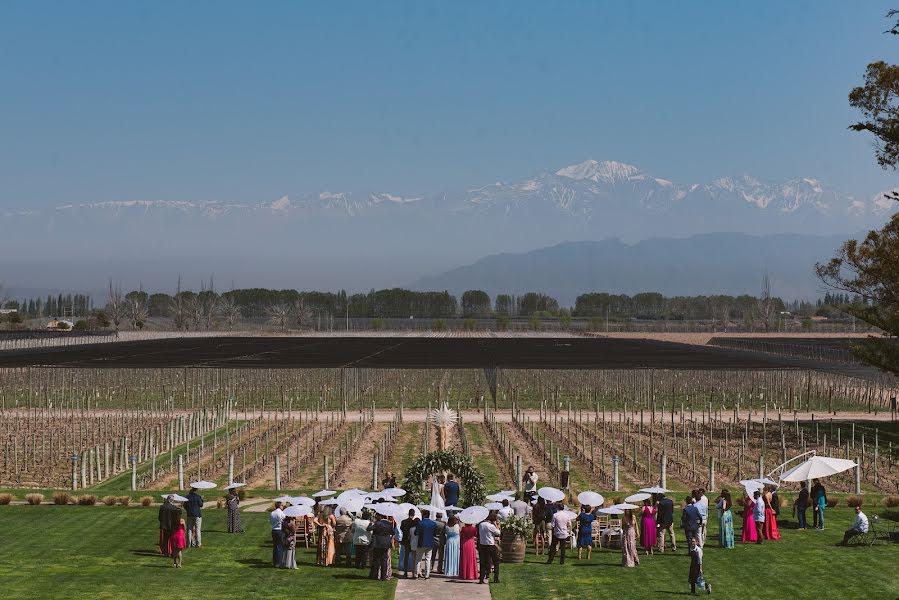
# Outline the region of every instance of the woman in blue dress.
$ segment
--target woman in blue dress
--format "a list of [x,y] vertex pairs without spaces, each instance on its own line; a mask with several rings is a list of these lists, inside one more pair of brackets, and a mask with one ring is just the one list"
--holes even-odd
[[582,552],[585,547],[587,551],[587,560],[591,558],[593,542],[593,537],[592,524],[596,517],[592,513],[592,508],[588,505],[582,505],[580,514],[577,518],[577,522],[578,532],[577,537],[578,559],[582,559]]
[[459,573],[460,553],[460,526],[455,516],[451,516],[448,521],[445,531],[446,538],[444,550],[444,575],[451,577],[458,577]]
[[719,542],[722,548],[734,548],[734,530],[733,523],[732,500],[729,492],[724,490],[718,501],[718,505],[720,513],[719,526]]

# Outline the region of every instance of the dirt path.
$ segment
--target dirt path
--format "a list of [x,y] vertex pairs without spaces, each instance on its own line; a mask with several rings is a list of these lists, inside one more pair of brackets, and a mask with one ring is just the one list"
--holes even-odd
[[355,487],[366,490],[370,489],[372,481],[372,461],[375,454],[375,445],[380,442],[387,429],[387,424],[375,423],[355,446],[354,456],[333,484],[342,489]]
[[421,450],[422,430],[421,432],[422,423],[415,422],[411,423],[406,422],[402,425],[392,452],[387,461],[387,467],[385,470],[394,473],[398,481],[400,481],[409,465],[420,456]]
[[536,453],[517,429],[510,423],[504,423],[500,425],[511,440],[513,444],[521,456],[522,460],[522,470],[526,470],[530,464],[534,466],[543,484],[551,485],[545,472],[542,458]]

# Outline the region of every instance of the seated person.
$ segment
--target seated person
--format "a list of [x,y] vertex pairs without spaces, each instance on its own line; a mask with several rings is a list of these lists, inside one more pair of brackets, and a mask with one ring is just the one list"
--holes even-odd
[[841,545],[847,545],[848,541],[857,535],[868,532],[869,528],[869,524],[868,519],[862,511],[860,506],[855,506],[856,517],[855,522],[851,528],[845,531],[843,540],[842,540]]

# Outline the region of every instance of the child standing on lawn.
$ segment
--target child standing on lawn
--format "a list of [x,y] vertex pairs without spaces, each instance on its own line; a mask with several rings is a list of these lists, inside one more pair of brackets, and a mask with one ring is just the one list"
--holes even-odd
[[170,542],[171,552],[173,559],[173,567],[180,568],[182,567],[182,550],[186,545],[186,525],[184,519],[180,519],[178,525],[173,530]]
[[691,558],[689,574],[689,581],[691,589],[691,594],[696,594],[696,587],[705,588],[707,594],[711,594],[712,589],[711,584],[704,579],[702,567],[703,557],[703,550],[697,537],[691,537],[689,541],[689,553]]

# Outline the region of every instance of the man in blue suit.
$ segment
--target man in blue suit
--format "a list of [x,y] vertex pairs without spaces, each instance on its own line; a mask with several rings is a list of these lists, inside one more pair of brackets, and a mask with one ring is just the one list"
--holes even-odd
[[430,517],[430,512],[423,509],[422,514],[423,518],[418,524],[415,529],[415,533],[418,537],[418,544],[416,554],[416,564],[414,568],[414,578],[420,577],[420,569],[424,560],[425,573],[424,578],[429,580],[431,569],[431,565],[433,549],[435,544],[436,524]]
[[458,506],[458,503],[460,495],[460,485],[455,481],[454,474],[450,473],[447,476],[447,481],[444,486],[444,490],[445,504],[448,506]]

